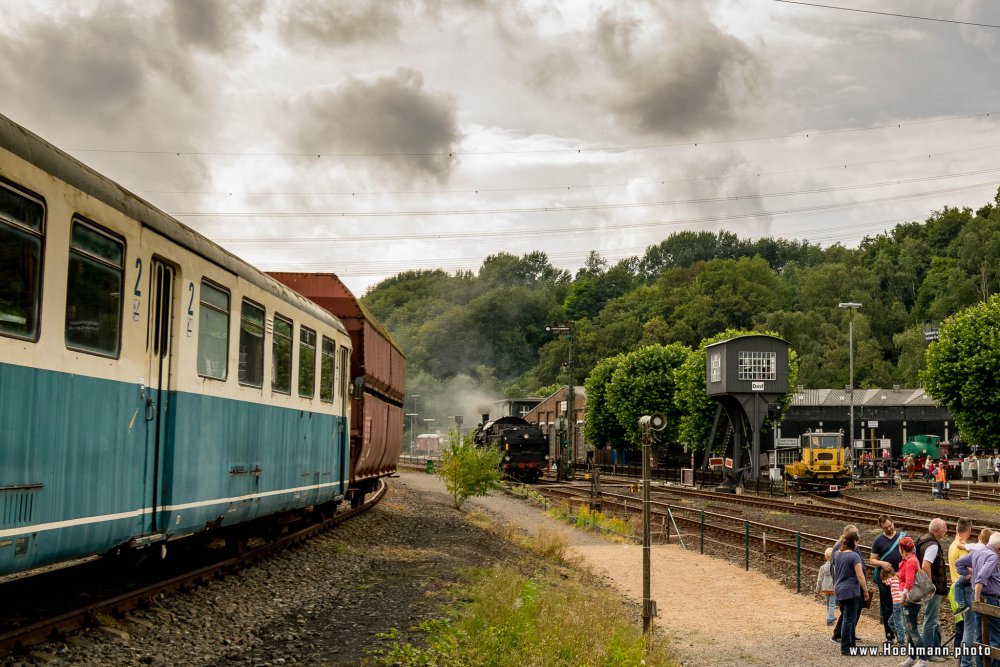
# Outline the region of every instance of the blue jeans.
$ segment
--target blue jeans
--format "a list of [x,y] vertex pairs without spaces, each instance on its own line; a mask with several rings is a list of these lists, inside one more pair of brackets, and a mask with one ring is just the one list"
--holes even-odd
[[930,648],[941,646],[940,621],[940,606],[944,596],[936,594],[923,603],[924,617],[921,629],[921,639],[923,646]]
[[841,647],[841,652],[844,656],[849,654],[849,649],[856,646],[856,636],[855,631],[863,601],[863,597],[859,596],[841,601],[842,608]]
[[901,604],[897,603],[893,603],[892,608],[892,612],[888,620],[888,623],[898,643],[902,645],[905,641],[905,632],[903,618],[903,612]]
[[[962,646],[971,646],[980,640],[981,636],[979,615],[971,609],[973,598],[973,588],[968,585],[960,585],[956,587],[955,599],[960,606],[967,605],[968,609],[963,613],[963,634],[961,640]],[[960,663],[960,667],[982,667],[982,658],[963,655]]]
[[833,625],[835,621],[835,613],[837,606],[837,600],[835,595],[831,594],[826,594],[827,602],[827,625]]

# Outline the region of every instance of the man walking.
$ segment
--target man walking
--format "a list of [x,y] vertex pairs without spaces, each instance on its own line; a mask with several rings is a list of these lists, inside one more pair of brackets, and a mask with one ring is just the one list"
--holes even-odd
[[895,637],[895,633],[889,623],[893,608],[893,604],[890,587],[879,576],[879,570],[890,566],[893,571],[899,572],[901,555],[898,549],[898,542],[906,534],[895,530],[893,522],[888,515],[883,514],[878,517],[878,524],[883,532],[872,542],[869,562],[875,569],[873,577],[878,587],[880,614],[885,634],[886,642],[891,643],[895,640],[902,644],[904,637]]

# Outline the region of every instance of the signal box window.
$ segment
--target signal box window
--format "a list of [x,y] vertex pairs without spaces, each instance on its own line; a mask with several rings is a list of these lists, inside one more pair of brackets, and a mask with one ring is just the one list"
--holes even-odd
[[111,357],[118,357],[120,346],[121,299],[124,275],[124,242],[80,220],[73,220],[69,256],[65,329],[65,341],[68,348]]
[[225,380],[228,373],[228,338],[230,303],[230,296],[227,292],[206,281],[202,281],[200,291],[199,331],[198,340],[198,375],[214,379]]
[[333,402],[334,398],[335,374],[335,355],[336,345],[333,341],[324,336],[322,340],[320,371],[320,399],[324,402]]
[[316,340],[316,333],[308,328],[300,327],[299,362],[299,395],[303,397],[312,398],[315,393]]
[[12,190],[0,183],[0,335],[31,339],[36,339],[38,331],[38,323],[44,207],[42,203]]
[[745,381],[772,381],[776,379],[776,352],[739,351],[738,379]]
[[291,380],[292,322],[275,315],[273,330],[272,355],[272,391],[290,394]]
[[265,313],[264,309],[244,299],[242,303],[239,349],[239,382],[244,385],[255,387],[262,387],[264,363],[264,323]]

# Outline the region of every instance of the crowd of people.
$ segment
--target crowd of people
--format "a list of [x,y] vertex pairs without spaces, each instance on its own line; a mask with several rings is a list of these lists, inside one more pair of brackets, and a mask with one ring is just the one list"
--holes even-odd
[[[971,520],[963,518],[957,522],[956,533],[946,550],[942,542],[949,532],[946,522],[938,517],[930,521],[927,532],[919,536],[909,536],[896,529],[891,518],[883,514],[877,519],[881,533],[872,543],[868,563],[873,569],[872,577],[878,593],[880,617],[885,635],[885,646],[905,656],[899,667],[926,667],[932,662],[943,662],[959,658],[961,667],[981,667],[983,662],[975,647],[981,640],[980,620],[972,608],[973,601],[1000,606],[1000,534],[984,527],[973,541]],[[833,627],[832,640],[839,644],[842,655],[855,655],[858,642],[856,627],[861,611],[872,601],[872,594],[859,545],[860,533],[856,525],[848,525],[832,548],[827,549],[825,562],[818,573],[816,591],[825,597],[827,625]],[[956,633],[952,641],[943,642],[940,622],[941,607],[945,600],[954,616]],[[989,617],[990,646],[1000,647],[1000,618]]]

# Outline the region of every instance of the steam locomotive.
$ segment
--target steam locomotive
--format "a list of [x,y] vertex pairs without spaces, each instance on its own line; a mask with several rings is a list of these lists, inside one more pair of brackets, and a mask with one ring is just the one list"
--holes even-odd
[[522,418],[510,416],[489,420],[489,414],[484,414],[482,422],[474,433],[474,442],[481,447],[496,447],[504,453],[500,465],[505,476],[529,483],[537,482],[549,463],[549,442],[540,427],[531,424]]

